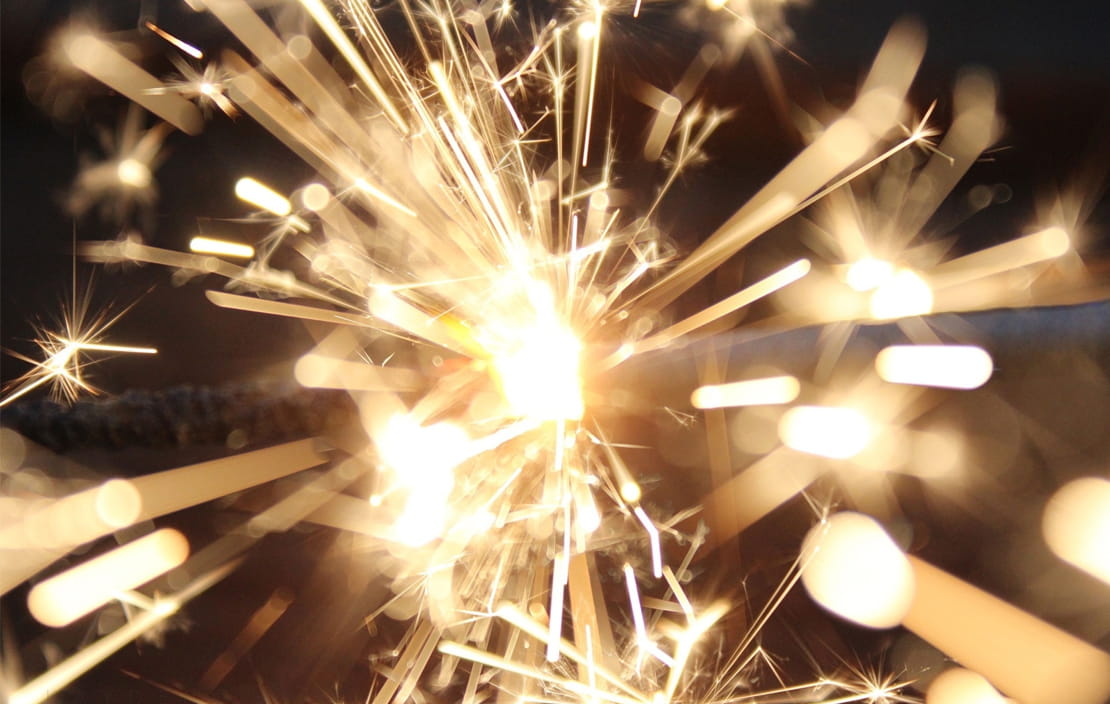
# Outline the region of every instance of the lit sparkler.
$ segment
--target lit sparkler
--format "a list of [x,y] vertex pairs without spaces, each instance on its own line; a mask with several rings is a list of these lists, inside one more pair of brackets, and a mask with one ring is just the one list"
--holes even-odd
[[[906,95],[924,50],[921,31],[907,23],[892,30],[851,107],[812,133],[796,158],[690,254],[678,258],[652,219],[669,189],[695,162],[724,115],[699,101],[696,88],[717,58],[703,51],[677,86],[641,89],[640,99],[653,110],[643,156],[659,164],[661,185],[643,212],[627,206],[600,89],[611,15],[642,10],[580,2],[536,23],[522,55],[497,51],[514,10],[505,4],[398,3],[411,56],[388,33],[379,10],[360,0],[344,2],[340,16],[319,0],[297,3],[312,32],[281,32],[246,0],[201,0],[251,56],[227,52],[201,72],[181,62],[182,81],[161,81],[91,32],[65,45],[73,64],[165,120],[113,162],[109,187],[86,173],[84,202],[121,190],[150,199],[156,151],[172,126],[191,135],[200,130],[203,104],[252,117],[318,172],[318,180],[293,193],[280,193],[259,177],[241,177],[234,193],[277,227],[257,247],[198,235],[184,254],[129,241],[85,243],[80,252],[92,260],[145,262],[224,277],[235,292],[209,292],[218,306],[328,324],[329,329],[296,364],[295,377],[303,386],[346,389],[359,405],[359,428],[371,443],[333,439],[349,457],[313,475],[170,574],[177,585],[171,611],[219,576],[259,537],[306,520],[366,536],[387,561],[394,613],[415,615],[383,684],[367,697],[376,704],[424,699],[426,691],[463,681],[461,701],[611,702],[615,704],[746,701],[907,701],[898,683],[825,679],[774,687],[751,686],[742,675],[771,662],[758,645],[760,630],[794,583],[827,563],[805,548],[772,598],[712,672],[705,644],[732,607],[717,599],[703,605],[682,587],[704,536],[697,534],[676,568],[667,557],[687,538],[681,516],[652,515],[635,471],[601,420],[598,380],[636,359],[708,336],[746,307],[811,283],[811,258],[776,267],[696,313],[677,316],[670,306],[760,235],[827,197],[833,214],[853,180],[933,136],[926,119],[906,129]],[[1021,267],[1037,267],[1073,251],[1068,233],[1054,226],[1010,243],[927,267],[892,261],[994,135],[993,92],[971,78],[957,91],[961,107],[952,130],[907,192],[890,258],[858,236],[835,238],[842,265],[827,278],[859,295],[851,306],[796,312],[799,320],[894,319],[965,307],[944,292]],[[891,403],[877,419],[847,405],[814,405],[795,375],[726,380],[718,373],[695,390],[692,405],[713,415],[735,406],[787,406],[777,427],[782,446],[730,480],[719,480],[703,505],[717,546],[804,490],[822,471],[793,461],[789,451],[846,461],[859,456],[902,407]],[[122,521],[102,515],[99,488],[26,509],[4,547],[43,549],[17,576],[61,551],[111,530],[316,466],[324,459],[313,446],[295,444],[135,479],[123,490],[137,505]],[[980,386],[992,372],[990,356],[978,347],[888,347],[875,363],[886,382],[960,388]],[[81,340],[52,336],[45,361],[4,400],[9,402],[50,381],[82,391],[77,352],[149,350],[95,342],[103,327]],[[642,567],[620,565],[628,602],[614,619],[598,565],[611,544],[642,547]],[[24,527],[73,505],[97,517],[56,544],[29,547]],[[287,610],[288,599],[277,593],[236,641],[245,650]],[[36,703],[80,672],[72,665],[20,687],[16,700]],[[378,364],[369,359],[369,342],[389,338],[419,343],[418,351]],[[112,642],[121,645],[166,616],[156,600]],[[905,622],[907,596],[888,613],[863,622],[879,628]],[[202,50],[148,22],[149,30],[198,61]],[[759,24],[748,3],[716,3],[748,26]],[[210,690],[235,666],[221,658],[203,679]],[[915,569],[899,563],[881,576],[911,580]],[[276,264],[278,252],[299,258],[289,271]],[[371,488],[356,499],[351,486],[363,478]],[[119,589],[130,589],[155,575],[144,572]],[[186,559],[177,548],[159,571]]]

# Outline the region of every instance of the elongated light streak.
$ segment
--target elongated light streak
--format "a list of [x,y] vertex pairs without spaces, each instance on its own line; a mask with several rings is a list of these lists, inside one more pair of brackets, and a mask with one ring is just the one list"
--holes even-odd
[[636,506],[633,511],[637,518],[644,527],[649,539],[653,570],[653,576],[660,579],[663,575],[663,570],[660,539],[659,531],[658,530],[641,506]]
[[288,216],[292,210],[289,200],[272,189],[251,177],[242,177],[235,183],[235,195],[243,201],[281,217]]
[[898,345],[885,348],[876,356],[875,367],[880,377],[886,381],[894,383],[956,389],[975,389],[986,383],[993,371],[993,363],[989,353],[979,347],[958,345]]
[[779,435],[785,445],[799,451],[836,459],[848,459],[862,451],[871,440],[872,432],[871,425],[865,416],[855,409],[821,406],[799,406],[790,409],[783,416],[779,425]]
[[788,403],[796,399],[800,391],[800,384],[794,376],[777,376],[723,384],[708,385],[697,388],[691,395],[691,403],[695,408],[706,409],[758,405],[774,405]]
[[189,241],[189,250],[195,253],[220,255],[236,258],[249,259],[255,255],[255,249],[249,245],[203,236],[196,236]]
[[186,54],[197,60],[202,60],[204,56],[203,52],[199,49],[164,30],[153,23],[154,22],[145,21],[144,26],[164,40]]
[[162,529],[110,551],[39,583],[28,593],[27,602],[31,614],[42,624],[53,627],[61,627],[69,624],[112,600],[115,593],[133,589],[182,564],[189,555],[188,542],[179,531],[168,529]]
[[66,53],[75,66],[96,79],[125,95],[132,101],[160,117],[189,136],[199,134],[203,126],[203,120],[200,110],[189,101],[169,90],[164,83],[128,59],[108,43],[90,34],[82,34],[72,39],[66,46]]

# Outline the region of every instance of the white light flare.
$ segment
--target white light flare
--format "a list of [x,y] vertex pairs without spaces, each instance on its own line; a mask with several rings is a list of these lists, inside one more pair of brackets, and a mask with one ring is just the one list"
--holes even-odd
[[895,271],[893,265],[889,262],[869,257],[865,257],[852,263],[845,272],[845,281],[849,287],[858,292],[872,291],[878,288],[891,278]]
[[870,314],[872,318],[883,320],[924,315],[933,312],[934,296],[931,287],[920,275],[909,269],[901,269],[892,274],[875,289],[870,298]]
[[37,584],[29,593],[27,600],[29,611],[40,623],[52,627],[61,627],[69,624],[112,600],[118,594],[135,588],[182,564],[189,555],[189,545],[181,533],[172,529],[162,529],[90,560]]
[[873,433],[870,421],[861,412],[848,408],[817,406],[799,406],[786,411],[779,424],[779,435],[784,444],[795,450],[834,459],[848,459],[860,453],[870,443]]
[[875,365],[878,375],[884,380],[892,383],[968,390],[980,387],[989,379],[993,371],[993,361],[987,351],[975,346],[951,345],[898,345],[885,348],[876,356]]
[[581,343],[569,329],[553,320],[535,324],[520,331],[518,344],[509,352],[495,356],[492,361],[494,374],[511,409],[516,415],[537,420],[579,420],[584,411],[581,389],[580,369]]
[[1110,480],[1098,477],[1084,477],[1070,482],[1056,492],[1046,505],[1042,522],[1042,530],[1045,541],[1055,555],[1110,585]]
[[406,491],[403,510],[392,525],[391,536],[397,541],[414,547],[424,545],[441,536],[447,525],[450,494],[454,486],[454,468],[471,454],[471,442],[464,430],[449,423],[438,423],[422,427],[412,416],[398,414],[391,417],[383,430],[375,438],[381,458],[393,471],[397,488]]
[[800,384],[794,376],[777,376],[716,385],[708,385],[697,388],[691,395],[691,403],[696,409],[707,409],[759,405],[776,405],[788,403],[796,399],[800,391]]

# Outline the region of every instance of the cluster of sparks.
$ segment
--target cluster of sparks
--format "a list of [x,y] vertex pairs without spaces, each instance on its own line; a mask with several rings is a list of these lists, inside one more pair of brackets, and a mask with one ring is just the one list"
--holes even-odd
[[[1068,231],[1057,222],[1007,243],[954,259],[921,235],[932,213],[997,135],[993,85],[974,73],[957,85],[953,123],[942,139],[926,118],[914,120],[905,99],[925,45],[911,24],[893,29],[851,106],[833,119],[800,125],[809,145],[698,247],[679,257],[654,220],[668,189],[702,157],[706,141],[727,115],[697,98],[707,72],[751,44],[769,76],[775,3],[719,2],[683,9],[685,18],[722,12],[730,31],[700,53],[676,86],[640,88],[638,99],[650,109],[642,155],[663,177],[643,209],[623,189],[599,91],[609,24],[618,13],[637,19],[644,7],[579,2],[539,20],[506,3],[401,1],[391,9],[407,23],[412,56],[400,53],[370,3],[347,0],[336,13],[321,0],[298,0],[318,40],[271,25],[245,0],[197,0],[198,9],[216,16],[252,56],[225,50],[217,61],[151,21],[144,27],[173,48],[181,76],[162,81],[132,61],[116,42],[72,30],[60,49],[70,63],[163,120],[145,134],[131,121],[112,159],[84,170],[76,183],[73,210],[150,203],[160,146],[173,129],[195,135],[212,114],[247,114],[318,172],[318,180],[286,196],[254,177],[239,179],[234,192],[274,227],[255,246],[200,233],[185,253],[159,249],[132,238],[81,245],[90,260],[152,263],[229,282],[207,296],[217,306],[329,324],[329,332],[296,362],[295,377],[304,387],[344,389],[356,400],[363,441],[335,437],[329,453],[306,440],[129,480],[115,480],[30,508],[0,530],[1,548],[19,552],[0,569],[7,590],[73,548],[126,526],[296,474],[305,477],[285,498],[254,513],[233,535],[193,554],[177,531],[159,531],[38,584],[30,594],[31,613],[50,626],[63,626],[117,598],[139,609],[141,616],[10,693],[11,702],[39,702],[174,612],[233,568],[247,544],[304,520],[358,533],[391,556],[384,574],[394,593],[381,613],[413,619],[372,702],[426,701],[425,693],[457,686],[459,701],[653,703],[913,701],[898,681],[862,676],[755,687],[750,673],[776,669],[759,644],[760,630],[785,592],[804,575],[815,597],[820,550],[804,549],[779,590],[722,661],[710,668],[705,639],[733,607],[723,600],[700,603],[685,588],[696,553],[722,544],[811,484],[825,465],[795,462],[802,455],[863,462],[921,387],[977,388],[992,375],[992,359],[981,347],[948,344],[918,316],[1005,304],[1016,289],[1029,298],[1074,286],[1060,262],[1081,263]],[[635,468],[594,411],[606,404],[595,383],[631,360],[711,334],[757,300],[777,304],[782,325],[828,324],[820,371],[829,369],[859,321],[898,320],[913,344],[886,347],[875,360],[875,375],[849,396],[881,399],[864,408],[788,374],[729,380],[712,371],[689,399],[714,428],[725,408],[783,406],[776,449],[735,477],[714,468],[714,489],[700,507],[709,530],[688,530],[690,515],[653,516]],[[804,210],[813,213],[813,255],[781,266],[691,316],[675,319],[670,306],[766,231]],[[4,404],[49,383],[70,395],[87,390],[79,354],[155,352],[149,348],[106,344],[102,324],[44,336],[44,359],[6,395]],[[619,567],[627,594],[608,594],[597,567],[615,542],[644,555]],[[422,351],[378,364],[367,358],[368,342],[391,337]],[[1106,656],[1079,642],[1053,640],[1083,666],[1105,666]],[[857,202],[852,185],[863,178],[880,184],[875,204]],[[137,589],[167,572],[172,591],[152,598]],[[519,55],[498,50],[506,37],[528,39]],[[227,671],[214,667],[204,686],[210,692]],[[285,608],[278,603],[259,617],[271,625]],[[875,626],[914,625],[902,614]],[[1009,682],[986,662],[988,680]]]

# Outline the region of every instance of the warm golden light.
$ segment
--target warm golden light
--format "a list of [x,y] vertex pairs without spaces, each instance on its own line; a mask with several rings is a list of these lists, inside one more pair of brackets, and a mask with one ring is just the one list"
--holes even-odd
[[827,609],[850,621],[872,628],[891,628],[901,623],[913,600],[915,588],[913,573],[903,553],[874,519],[859,513],[844,512],[836,514],[814,527],[805,538],[801,552],[802,580],[811,597]]
[[280,217],[284,217],[290,214],[292,210],[291,204],[288,200],[267,186],[250,177],[243,177],[236,182],[235,193],[238,198]]
[[875,366],[880,378],[893,383],[959,389],[973,389],[982,386],[990,377],[993,371],[993,362],[989,354],[981,348],[973,346],[951,345],[899,345],[885,348],[876,356]]
[[1045,541],[1057,556],[1103,581],[1110,585],[1110,480],[1099,477],[1085,477],[1070,482],[1056,492],[1045,507],[1042,524],[1042,529]]
[[64,626],[100,607],[121,593],[136,588],[184,562],[189,553],[188,543],[181,533],[172,529],[162,529],[90,560],[37,584],[28,595],[28,607],[33,616],[42,624],[53,627]]
[[778,376],[716,385],[708,385],[697,388],[691,395],[691,403],[696,408],[705,409],[757,405],[771,405],[788,403],[797,398],[800,388],[798,380],[792,376]]
[[853,409],[833,407],[811,406],[801,406],[789,409],[783,416],[779,424],[779,435],[784,444],[795,450],[835,459],[848,459],[861,452],[870,442],[872,431],[870,422],[863,414]]
[[581,418],[584,411],[579,370],[581,350],[581,344],[570,330],[552,321],[521,330],[518,345],[509,352],[495,357],[492,362],[494,372],[507,402],[515,415],[538,420],[575,420]]
[[248,259],[254,256],[255,250],[249,245],[201,236],[191,238],[189,245],[190,252]]

